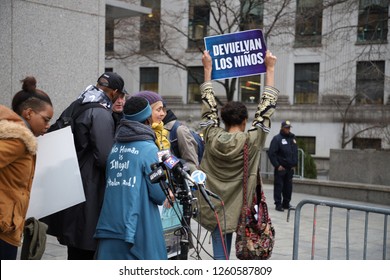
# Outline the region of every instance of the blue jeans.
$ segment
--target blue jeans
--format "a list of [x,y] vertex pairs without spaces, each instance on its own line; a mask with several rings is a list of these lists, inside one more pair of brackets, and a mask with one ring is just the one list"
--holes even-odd
[[224,239],[225,245],[227,249],[228,258],[226,258],[222,242],[222,239],[220,233],[218,225],[212,233],[212,240],[214,259],[217,260],[226,260],[230,258],[230,255],[232,240],[233,233],[228,233],[226,234],[226,238]]
[[10,244],[0,239],[0,260],[16,260],[17,256],[17,248],[19,247]]

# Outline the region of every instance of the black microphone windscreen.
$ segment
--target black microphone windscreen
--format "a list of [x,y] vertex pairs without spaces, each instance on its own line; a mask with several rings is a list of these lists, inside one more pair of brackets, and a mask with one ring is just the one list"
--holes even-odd
[[164,154],[161,159],[163,163],[164,162],[170,157],[168,156],[170,155]]

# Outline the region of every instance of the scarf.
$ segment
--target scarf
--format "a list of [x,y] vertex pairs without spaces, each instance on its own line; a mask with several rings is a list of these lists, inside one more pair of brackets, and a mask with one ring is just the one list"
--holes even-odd
[[151,140],[155,141],[156,138],[154,133],[150,126],[144,124],[139,122],[135,121],[128,120],[123,118],[121,120],[115,136],[115,141],[120,142],[127,142],[138,141]]
[[168,138],[168,129],[167,131],[164,127],[164,123],[162,122],[158,123],[153,123],[152,125],[152,129],[154,130],[156,137],[156,141],[155,139],[156,144],[160,150],[170,149],[170,142]]

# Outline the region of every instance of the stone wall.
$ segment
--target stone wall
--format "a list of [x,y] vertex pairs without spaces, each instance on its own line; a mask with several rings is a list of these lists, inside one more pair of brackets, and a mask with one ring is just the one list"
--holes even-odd
[[83,1],[0,1],[0,23],[2,30],[0,37],[1,46],[0,51],[1,70],[0,83],[0,103],[10,107],[12,96],[22,88],[20,81],[29,75],[35,76],[37,80],[37,87],[50,95],[54,106],[55,119],[69,103],[73,100],[90,84],[96,83],[97,78],[104,69],[105,1],[87,0]]
[[390,186],[390,150],[359,150],[355,149],[341,150],[331,149],[330,152],[329,175],[329,180],[337,181],[362,183],[380,185]]

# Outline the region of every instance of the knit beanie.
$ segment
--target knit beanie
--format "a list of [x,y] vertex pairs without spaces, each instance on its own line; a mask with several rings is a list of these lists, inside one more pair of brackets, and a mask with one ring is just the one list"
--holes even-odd
[[163,102],[162,96],[158,94],[158,93],[150,91],[142,91],[133,95],[133,96],[142,97],[148,100],[149,104],[153,107],[154,103],[155,103],[159,101]]
[[127,100],[124,106],[124,111],[123,109],[124,117],[125,119],[133,121],[137,121],[142,123],[151,116],[152,112],[151,108],[148,102],[145,98],[132,96],[132,97]]

